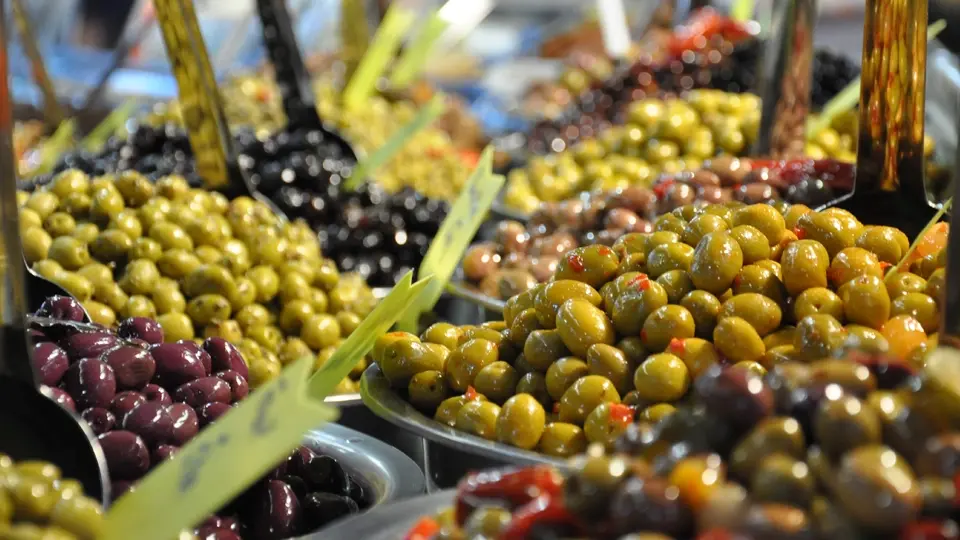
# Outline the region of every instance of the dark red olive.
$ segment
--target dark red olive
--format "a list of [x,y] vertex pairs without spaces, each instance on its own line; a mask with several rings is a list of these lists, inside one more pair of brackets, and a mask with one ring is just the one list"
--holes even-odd
[[147,403],[147,398],[141,393],[134,391],[125,391],[117,394],[111,402],[108,409],[115,415],[116,419],[121,420],[132,410],[143,403]]
[[94,358],[84,358],[69,367],[63,379],[65,388],[81,409],[92,407],[107,407],[116,394],[116,380],[112,369],[106,363]]
[[121,346],[105,353],[100,358],[111,366],[116,377],[118,389],[124,390],[128,389],[135,390],[141,390],[153,378],[156,368],[156,363],[148,351],[133,346]]
[[32,328],[27,331],[28,338],[30,342],[34,344],[53,340],[48,336],[41,330],[37,328]]
[[303,504],[303,512],[306,530],[314,530],[326,525],[333,521],[359,512],[358,504],[352,499],[345,496],[321,492],[316,492],[306,495]]
[[106,408],[97,407],[93,407],[85,410],[81,413],[81,417],[89,424],[94,434],[99,435],[116,428],[116,418],[114,414]]
[[203,344],[203,348],[210,356],[212,360],[212,370],[216,372],[227,370],[232,370],[242,375],[245,379],[249,378],[247,365],[239,351],[236,347],[222,338],[218,337],[212,337],[205,340]]
[[173,437],[173,427],[174,421],[166,406],[160,403],[146,401],[133,409],[124,416],[121,424],[123,429],[137,434],[151,447],[171,441]]
[[289,485],[294,492],[298,500],[302,500],[307,494],[308,489],[305,481],[301,477],[290,475],[286,475],[277,479]]
[[115,501],[125,494],[136,491],[135,482],[130,481],[116,480],[111,482],[111,498]]
[[615,529],[614,536],[624,535],[637,531],[659,532],[677,538],[690,538],[693,528],[694,518],[690,509],[680,500],[678,490],[664,479],[654,477],[645,479],[637,477],[631,477],[618,488],[610,502],[610,521]]
[[213,403],[208,403],[196,409],[201,428],[205,427],[227,412],[231,409],[231,405],[219,402],[211,402]]
[[119,342],[118,338],[114,334],[107,332],[85,332],[72,334],[63,340],[62,345],[71,360],[78,360],[84,358],[98,358],[105,352],[117,346]]
[[918,476],[936,476],[944,478],[953,478],[960,474],[960,432],[940,434],[927,438],[919,452],[915,464],[915,470]]
[[153,451],[151,455],[151,466],[155,467],[165,461],[173,458],[180,448],[178,446],[166,444],[159,444]]
[[210,375],[212,372],[212,359],[209,354],[201,348],[201,346],[192,340],[181,340],[176,342],[189,348],[197,354],[203,364],[205,371],[205,375]]
[[301,446],[288,458],[287,463],[288,474],[301,477],[307,484],[310,491],[321,491],[338,494],[348,494],[349,482],[348,476],[337,460],[329,456],[317,454],[305,446]]
[[35,314],[40,317],[46,317],[61,320],[80,322],[84,321],[86,317],[83,309],[80,303],[72,297],[66,296],[53,296],[45,299]]
[[246,397],[249,392],[249,386],[246,378],[241,375],[237,372],[232,370],[218,371],[215,376],[227,383],[230,387],[231,391],[231,401],[236,402]]
[[292,489],[286,484],[277,480],[268,480],[256,497],[252,517],[251,529],[254,537],[258,539],[285,538],[298,534],[301,526],[301,511],[299,503]]
[[146,384],[143,389],[142,392],[148,401],[156,401],[168,406],[173,403],[173,401],[166,389],[156,384]]
[[850,360],[865,366],[869,369],[876,379],[878,388],[888,390],[895,389],[916,373],[915,369],[905,361],[895,356],[881,353],[870,353],[859,351],[849,351],[846,356]]
[[51,394],[53,400],[64,408],[72,412],[77,412],[77,408],[74,399],[65,391],[56,387],[47,387]]
[[197,530],[197,536],[198,540],[243,540],[241,536],[236,532],[226,529],[205,527]]
[[41,342],[33,344],[32,353],[32,361],[41,383],[50,386],[56,386],[60,381],[66,372],[69,366],[69,359],[67,354],[62,348],[51,342]]
[[107,461],[111,478],[126,480],[135,480],[143,476],[149,468],[150,460],[148,449],[143,440],[133,432],[121,430],[115,430],[97,436]]
[[757,421],[772,414],[774,410],[774,395],[762,378],[752,372],[741,369],[731,369],[716,365],[699,377],[694,384],[695,395],[701,404],[715,416],[741,429],[752,427]]
[[173,390],[183,384],[206,375],[204,367],[199,356],[194,350],[182,344],[174,343],[164,343],[150,347],[150,352],[156,362],[156,370],[153,382],[169,390]]
[[240,533],[240,523],[238,519],[234,517],[220,517],[220,523],[218,528],[228,530],[236,533]]
[[181,446],[193,438],[199,432],[199,420],[197,415],[193,408],[185,404],[179,403],[167,405],[167,410],[173,421],[173,427],[172,431],[171,442]]
[[216,377],[204,377],[184,384],[177,388],[173,396],[175,401],[185,403],[193,407],[199,407],[205,404],[214,402],[229,403],[231,402],[232,393],[230,385],[226,382]]
[[161,326],[156,320],[144,317],[133,317],[121,321],[118,326],[117,332],[120,337],[131,339],[139,339],[151,344],[158,344],[163,342],[164,336],[163,330]]

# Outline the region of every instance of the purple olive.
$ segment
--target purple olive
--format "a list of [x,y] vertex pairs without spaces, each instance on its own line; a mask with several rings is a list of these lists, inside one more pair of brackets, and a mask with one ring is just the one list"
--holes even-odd
[[216,373],[215,375],[229,385],[231,390],[232,402],[236,402],[246,397],[249,392],[249,385],[245,377],[241,375],[237,372],[232,370],[224,370]]
[[100,357],[113,369],[117,382],[117,388],[123,390],[141,390],[152,378],[156,369],[156,364],[150,353],[142,349],[130,346],[122,346],[107,352]]
[[176,453],[181,449],[178,446],[166,444],[161,444],[155,447],[151,455],[151,467],[155,467],[161,464],[165,461],[173,458]]
[[168,391],[161,386],[154,384],[146,384],[143,389],[142,392],[148,401],[155,401],[166,405],[174,403]]
[[220,524],[218,528],[223,529],[240,534],[240,521],[235,517],[220,517]]
[[95,435],[99,435],[114,429],[116,425],[116,417],[112,412],[105,408],[97,407],[93,407],[82,411],[81,416],[90,426]]
[[156,370],[153,382],[167,389],[172,390],[192,380],[206,376],[206,372],[199,356],[190,348],[182,344],[172,343],[164,343],[151,347],[150,352],[156,362]]
[[105,454],[111,478],[126,480],[135,480],[143,476],[149,468],[150,459],[147,447],[143,440],[133,432],[121,430],[115,430],[99,435],[98,439]]
[[337,460],[329,456],[318,455],[308,448],[301,445],[287,460],[289,473],[303,479],[311,491],[322,491],[346,495],[349,489],[349,477]]
[[62,345],[72,361],[84,358],[98,358],[105,352],[117,346],[119,342],[118,338],[110,332],[85,332],[70,335],[63,340]]
[[135,482],[121,480],[111,481],[111,496],[114,502],[115,501],[125,494],[133,492],[136,490]]
[[173,421],[173,426],[171,440],[172,443],[181,446],[194,437],[199,432],[199,420],[197,415],[193,408],[185,404],[178,403],[167,406],[167,410]]
[[69,359],[67,353],[55,344],[51,342],[41,342],[33,345],[32,356],[33,364],[40,378],[40,382],[49,386],[56,386],[60,381],[66,372],[69,366]]
[[706,408],[730,425],[742,429],[750,428],[763,418],[772,415],[774,411],[774,397],[771,388],[757,375],[747,370],[726,368],[716,365],[696,379],[694,386],[695,396]]
[[91,407],[107,407],[116,394],[116,380],[112,369],[106,363],[94,358],[84,358],[69,367],[63,379],[66,390],[82,410]]
[[232,394],[230,385],[224,381],[216,377],[205,377],[188,382],[182,385],[174,392],[174,396],[175,401],[185,403],[193,407],[199,407],[207,403],[217,402],[226,403],[230,403]]
[[294,492],[298,500],[302,500],[307,494],[308,490],[307,483],[300,477],[292,475],[286,475],[277,479],[289,485]]
[[242,540],[242,537],[236,532],[227,529],[207,527],[198,528],[196,535],[199,540]]
[[72,297],[66,296],[53,296],[44,300],[36,314],[37,316],[69,321],[80,322],[84,321],[86,317],[83,309],[80,303]]
[[231,409],[231,405],[219,402],[211,402],[213,403],[208,403],[196,409],[201,428],[205,427],[227,412]]
[[329,493],[315,492],[309,494],[305,497],[302,510],[307,530],[314,530],[324,526],[333,521],[359,512],[358,504],[348,497]]
[[109,405],[109,410],[114,414],[116,419],[121,420],[131,411],[140,405],[148,401],[145,395],[135,391],[124,391],[117,394],[113,399]]
[[203,344],[203,349],[209,354],[212,359],[212,367],[213,371],[234,370],[246,379],[249,377],[247,365],[242,356],[237,348],[222,338],[218,337],[212,337],[205,340]]
[[27,331],[28,338],[30,342],[36,344],[36,343],[47,342],[53,340],[49,336],[40,329],[36,328],[32,328]]
[[301,517],[300,506],[295,494],[289,485],[277,480],[269,480],[258,494],[255,500],[251,526],[254,538],[285,538],[297,535],[300,529]]
[[136,407],[125,415],[122,420],[122,428],[137,434],[151,447],[171,441],[173,436],[173,427],[174,421],[166,406],[157,402],[146,401]]
[[117,332],[120,337],[131,339],[139,339],[151,344],[158,344],[163,342],[164,336],[163,330],[160,324],[153,319],[142,317],[133,317],[121,321],[118,326]]
[[65,390],[55,387],[47,387],[51,394],[52,399],[62,407],[72,412],[77,412],[77,408],[74,400]]
[[206,376],[212,374],[212,359],[209,354],[201,348],[201,346],[192,340],[178,340],[176,343],[186,346],[195,352],[199,357],[204,367]]
[[141,339],[137,338],[126,338],[125,341],[127,345],[138,348],[144,350],[148,350],[153,345]]

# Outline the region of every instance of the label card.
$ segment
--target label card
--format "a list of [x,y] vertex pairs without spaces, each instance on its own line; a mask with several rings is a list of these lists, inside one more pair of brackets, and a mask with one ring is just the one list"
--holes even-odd
[[365,54],[343,92],[342,98],[345,107],[351,109],[364,104],[374,90],[378,80],[396,53],[404,36],[415,20],[415,13],[393,1],[390,6],[383,20]]
[[624,7],[623,0],[597,0],[597,8],[605,49],[610,58],[621,59],[627,57],[631,44],[631,39]]
[[433,46],[448,27],[448,23],[440,16],[439,12],[435,12],[424,22],[420,30],[410,43],[408,43],[402,56],[398,60],[390,76],[390,86],[395,89],[402,89],[408,87],[420,74],[430,56]]

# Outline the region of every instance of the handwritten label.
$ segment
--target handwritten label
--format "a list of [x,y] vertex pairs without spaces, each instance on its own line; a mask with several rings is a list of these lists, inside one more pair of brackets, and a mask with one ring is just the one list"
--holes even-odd
[[248,488],[297,447],[306,432],[336,419],[339,413],[336,409],[307,398],[307,376],[312,368],[313,357],[304,357],[283,370],[279,377],[260,388],[182,447],[175,457],[159,466],[139,483],[136,490],[120,498],[106,515],[104,531],[99,540],[165,540],[176,537],[180,530],[191,528]]
[[49,126],[59,126],[66,118],[63,108],[59,102],[37,42],[31,23],[21,0],[13,0],[12,5],[15,22],[24,48],[31,66],[32,76],[43,96],[43,107],[45,120]]
[[430,278],[412,284],[413,272],[409,271],[400,281],[339,347],[322,367],[311,378],[308,391],[310,396],[317,400],[321,400],[331,394],[336,386],[372,347],[377,338],[387,332],[395,323],[408,306],[421,300],[430,282]]
[[55,132],[46,140],[42,142],[40,150],[40,157],[39,164],[35,172],[39,174],[45,173],[51,171],[55,166],[59,156],[66,151],[72,146],[76,129],[76,120],[71,118],[59,124]]
[[372,41],[354,73],[343,92],[343,103],[349,110],[365,103],[375,88],[377,82],[398,49],[402,39],[414,21],[416,15],[410,10],[405,8],[394,2],[390,6],[380,26],[377,30]]
[[398,60],[390,78],[390,86],[396,89],[402,89],[408,87],[422,71],[429,57],[434,45],[447,28],[448,24],[440,15],[438,11],[429,17],[412,41],[408,43],[403,55]]
[[620,59],[626,57],[630,49],[631,41],[627,20],[622,0],[597,0],[597,7],[605,50],[611,58]]
[[178,85],[181,112],[191,146],[195,155],[197,171],[209,189],[218,189],[226,186],[230,181],[227,163],[230,141],[230,137],[219,100],[215,78],[191,3],[184,0],[156,0],[154,4],[158,22],[174,75]]
[[344,186],[349,190],[354,190],[371,174],[397,154],[419,131],[429,125],[445,111],[446,107],[445,97],[438,93],[424,106],[410,122],[395,131],[390,137],[385,144],[370,154],[356,166],[350,178]]
[[418,278],[433,276],[421,303],[412,305],[403,316],[400,327],[406,330],[416,329],[416,324],[420,314],[432,310],[453,274],[471,240],[478,230],[495,198],[505,182],[503,175],[492,175],[493,148],[489,145],[483,152],[465,187],[451,208],[450,212],[441,225],[418,270]]
[[733,19],[739,21],[749,21],[753,16],[755,4],[754,0],[736,0],[731,7],[730,16]]
[[[854,108],[860,101],[861,78],[859,76],[827,103],[822,110],[820,115],[808,122],[807,129],[807,138],[814,136],[831,125],[832,121],[838,116]],[[927,42],[935,39],[946,27],[946,22],[941,19],[930,25],[927,30]]]

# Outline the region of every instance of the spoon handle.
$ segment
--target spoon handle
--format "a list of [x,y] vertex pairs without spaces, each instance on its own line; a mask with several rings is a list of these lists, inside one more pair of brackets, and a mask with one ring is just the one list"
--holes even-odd
[[[0,374],[12,377],[36,388],[37,382],[28,350],[26,334],[26,301],[25,268],[22,262],[22,247],[20,239],[16,189],[16,163],[13,147],[13,124],[12,113],[13,105],[8,81],[9,77],[8,49],[0,46],[0,175],[6,176],[9,180],[0,182],[0,240],[2,242],[0,268],[3,272],[2,291],[0,298],[0,321],[2,325],[2,349],[0,353]],[[0,0],[0,43],[7,43],[8,30],[5,0]]]
[[288,123],[292,126],[300,126],[312,129],[321,127],[321,121],[318,113],[310,76],[307,70],[297,43],[290,14],[287,8],[285,0],[257,0],[257,7],[262,26],[263,40],[275,72],[275,77],[281,94],[283,107],[286,114]]
[[752,155],[785,157],[803,154],[805,143],[805,132],[806,120],[811,104],[814,29],[817,13],[817,0],[780,0],[774,3],[770,35],[766,42],[760,66],[759,93],[762,103],[762,110],[758,136],[752,150]]

